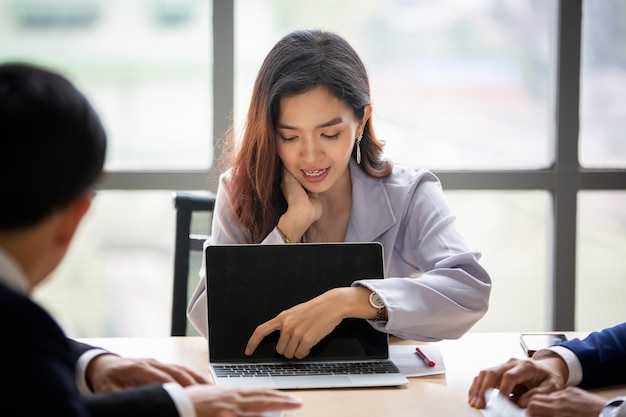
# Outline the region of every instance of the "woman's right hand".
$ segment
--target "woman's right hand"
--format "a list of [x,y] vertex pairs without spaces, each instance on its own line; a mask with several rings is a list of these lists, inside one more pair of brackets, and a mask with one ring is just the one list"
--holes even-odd
[[287,211],[282,215],[279,221],[279,229],[287,236],[295,240],[299,239],[308,229],[310,226],[322,216],[322,205],[316,194],[308,193],[305,189],[291,173],[284,168],[281,183],[281,189],[287,201],[288,207]]

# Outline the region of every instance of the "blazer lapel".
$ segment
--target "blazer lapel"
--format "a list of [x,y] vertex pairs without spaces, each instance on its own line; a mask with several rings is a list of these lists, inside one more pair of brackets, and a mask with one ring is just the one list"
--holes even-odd
[[382,179],[371,177],[364,173],[358,165],[354,161],[350,161],[350,169],[352,181],[352,202],[351,217],[346,236],[346,241],[357,241],[368,242],[373,241],[394,225],[397,221],[393,211],[392,204]]

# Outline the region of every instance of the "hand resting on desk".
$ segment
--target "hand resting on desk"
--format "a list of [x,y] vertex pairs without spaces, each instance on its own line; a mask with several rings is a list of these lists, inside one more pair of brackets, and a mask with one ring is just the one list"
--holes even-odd
[[183,366],[166,364],[153,359],[136,359],[126,358],[113,354],[102,354],[91,360],[86,371],[86,379],[94,392],[105,392],[112,391],[149,384],[172,382],[176,382],[185,387],[194,384],[207,384],[208,380],[194,371]]
[[94,392],[116,391],[148,384],[176,382],[185,388],[186,393],[191,401],[198,417],[228,417],[251,416],[281,416],[280,410],[299,408],[302,402],[293,396],[274,390],[252,389],[239,389],[228,387],[222,387],[210,384],[204,377],[184,366],[165,364],[153,359],[134,359],[121,357],[114,354],[106,353],[94,358],[87,367],[86,377]]
[[538,360],[526,359],[511,359],[501,365],[483,370],[474,379],[469,391],[468,403],[475,408],[485,408],[486,404],[485,394],[492,388],[498,388],[501,394],[509,398],[518,405],[526,409],[526,415],[535,417],[554,416],[583,417],[597,417],[604,406],[605,401],[602,397],[592,394],[579,388],[571,387],[564,388],[568,375],[567,367],[559,355],[551,355]]

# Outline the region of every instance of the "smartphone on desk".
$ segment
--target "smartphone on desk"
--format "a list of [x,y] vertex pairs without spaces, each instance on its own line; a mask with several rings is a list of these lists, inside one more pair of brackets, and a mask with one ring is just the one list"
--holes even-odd
[[541,349],[549,347],[568,340],[564,334],[558,333],[525,333],[520,335],[520,343],[524,351],[528,357],[532,357],[535,352]]

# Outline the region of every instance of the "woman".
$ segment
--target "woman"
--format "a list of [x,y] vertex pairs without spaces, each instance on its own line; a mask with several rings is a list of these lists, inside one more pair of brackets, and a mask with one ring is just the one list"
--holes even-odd
[[[352,47],[337,34],[316,30],[289,33],[275,45],[264,61],[256,80],[241,144],[231,168],[220,177],[209,244],[377,241],[384,245],[385,280],[357,280],[351,287],[334,289],[285,311],[256,329],[245,348],[250,355],[264,337],[276,330],[281,331],[276,351],[288,358],[306,357],[310,349],[347,317],[368,319],[376,329],[404,338],[426,341],[460,337],[486,313],[491,285],[489,275],[478,263],[480,254],[469,250],[456,229],[437,178],[428,171],[395,166],[383,158],[383,146],[372,129],[369,83],[365,67]],[[204,271],[202,267],[202,279],[188,307],[189,320],[206,338],[207,329]]]

